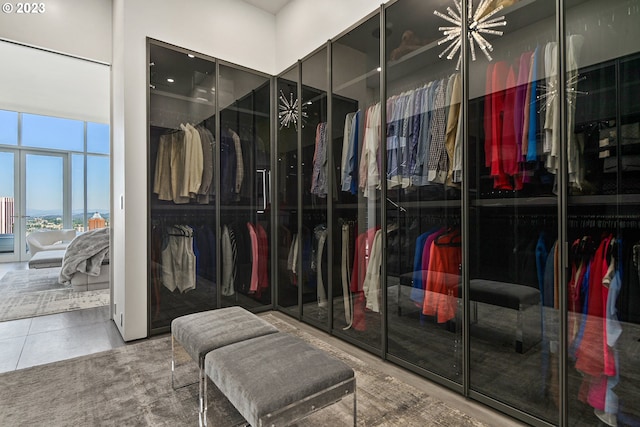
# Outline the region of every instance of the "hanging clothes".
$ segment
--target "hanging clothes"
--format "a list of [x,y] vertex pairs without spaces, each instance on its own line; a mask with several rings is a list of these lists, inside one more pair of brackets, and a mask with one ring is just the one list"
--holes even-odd
[[313,157],[313,167],[310,193],[320,197],[327,197],[328,189],[328,179],[327,134],[327,122],[321,122],[316,126],[315,149]]
[[353,320],[352,325],[355,330],[366,330],[366,321],[364,315],[365,304],[364,285],[368,266],[376,232],[381,228],[379,227],[374,227],[357,236],[355,247],[353,268],[351,276],[350,291],[357,294],[353,309]]
[[258,222],[255,227],[257,233],[258,243],[258,257],[259,261],[258,268],[258,283],[256,293],[256,295],[259,299],[263,294],[263,292],[269,289],[269,244],[267,232],[263,226]]
[[352,234],[352,226],[348,223],[343,223],[341,229],[341,274],[342,288],[343,302],[345,317],[345,321],[346,325],[345,330],[350,328],[352,324],[353,318],[351,307],[352,303],[351,298],[351,293],[349,288],[352,264],[353,243],[351,238]]
[[213,161],[214,145],[214,138],[211,132],[203,126],[197,126],[196,128],[199,133],[202,146],[203,160],[203,169],[200,188],[197,193],[197,202],[200,204],[207,204],[211,201],[210,197],[213,193],[214,181],[214,166]]
[[314,228],[314,248],[313,253],[312,270],[315,270],[316,274],[316,295],[319,308],[320,307],[326,307],[327,303],[327,296],[324,284],[323,273],[323,259],[327,237],[327,230],[326,225],[320,224]]
[[359,167],[359,186],[363,193],[364,197],[376,197],[376,190],[380,189],[380,165],[379,156],[381,129],[380,104],[378,103],[367,109],[365,117],[365,128],[363,138],[362,156]]
[[196,258],[193,248],[193,231],[190,226],[182,225],[174,225],[167,228],[164,236],[161,254],[162,264],[162,283],[171,293],[177,289],[182,293],[188,292],[196,287]]
[[414,259],[413,282],[413,286],[411,291],[410,298],[417,306],[422,307],[424,303],[424,298],[429,270],[429,263],[431,252],[431,247],[434,240],[445,232],[447,228],[441,227],[436,227],[419,236],[416,241],[416,245]]
[[230,229],[227,225],[223,225],[222,230],[221,242],[222,256],[221,292],[223,296],[231,296],[235,294],[234,284],[235,282],[236,271],[237,249],[235,235],[232,229]]
[[608,290],[605,281],[609,268],[606,253],[613,238],[610,234],[602,240],[591,262],[591,273],[589,281],[587,315],[584,324],[584,330],[581,342],[576,352],[576,369],[585,375],[580,391],[579,397],[582,401],[586,401],[596,409],[604,411],[606,394],[607,377],[615,375],[615,358],[607,344],[606,330],[605,325]]
[[343,140],[341,163],[341,169],[342,173],[341,180],[341,190],[353,194],[357,194],[357,184],[358,180],[357,173],[357,158],[358,148],[359,126],[361,111],[359,110],[355,112],[347,114],[345,121]]
[[229,133],[234,144],[235,156],[236,163],[234,184],[233,188],[234,200],[238,201],[240,197],[240,192],[241,190],[245,172],[244,167],[242,147],[241,141],[239,135],[235,132],[229,128]]
[[459,230],[455,230],[444,234],[435,239],[431,246],[427,281],[425,287],[425,293],[422,314],[436,317],[437,323],[443,323],[455,318],[457,311],[458,295],[462,261],[461,238]]
[[366,308],[376,313],[380,312],[380,275],[382,263],[382,230],[380,229],[375,233],[371,248],[367,268],[363,285],[363,294],[366,301]]

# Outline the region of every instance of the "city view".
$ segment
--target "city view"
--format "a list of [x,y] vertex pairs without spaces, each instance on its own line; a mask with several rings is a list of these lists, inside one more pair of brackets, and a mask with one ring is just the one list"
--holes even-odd
[[[54,230],[69,227],[81,232],[96,228],[110,227],[109,206],[110,191],[109,184],[109,125],[55,117],[0,110],[0,253],[14,253],[15,234],[27,235],[32,232],[45,229]],[[68,214],[63,207],[70,200],[71,218],[63,218]],[[19,218],[24,218],[25,222],[20,223]]]
[[[0,197],[0,253],[11,253],[14,249],[14,199],[10,197]],[[61,214],[52,212],[28,212],[26,220],[26,234],[40,230],[59,230],[64,228],[64,222]],[[72,214],[72,227],[78,233],[98,228],[110,227],[110,218],[108,209],[101,209],[87,214],[88,218],[86,224],[83,212]]]

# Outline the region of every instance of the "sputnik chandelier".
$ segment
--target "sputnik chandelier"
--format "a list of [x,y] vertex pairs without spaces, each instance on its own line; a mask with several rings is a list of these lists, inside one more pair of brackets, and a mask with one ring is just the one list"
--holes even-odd
[[[493,0],[481,0],[474,12],[473,0],[468,0],[468,33],[471,58],[474,62],[476,59],[476,43],[489,61],[493,60],[490,54],[493,50],[493,46],[485,38],[483,34],[502,36],[504,32],[492,29],[497,27],[506,26],[507,23],[504,16],[491,18],[497,13],[503,9],[502,4],[489,12],[488,10]],[[439,56],[441,59],[445,54],[448,60],[452,60],[457,52],[458,58],[456,69],[458,71],[461,65],[462,25],[463,25],[461,0],[453,0],[458,13],[447,6],[446,15],[438,11],[434,11],[435,15],[452,23],[455,26],[439,27],[439,31],[443,32],[444,37],[438,41],[438,45],[450,42],[447,47]]]
[[[280,124],[280,130],[284,127],[289,127],[292,123],[296,129],[298,128],[298,107],[299,99],[293,99],[293,93],[287,98],[281,89],[279,97],[279,107],[278,116]],[[307,117],[306,109],[307,105],[303,104],[301,107],[301,127],[304,127],[304,122]]]

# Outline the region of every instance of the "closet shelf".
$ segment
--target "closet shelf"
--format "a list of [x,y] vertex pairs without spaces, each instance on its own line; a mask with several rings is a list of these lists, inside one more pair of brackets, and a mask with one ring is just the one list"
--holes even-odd
[[263,206],[231,205],[220,206],[221,213],[226,214],[234,212],[264,212]]
[[[510,207],[519,206],[524,207],[547,206],[557,206],[559,200],[554,196],[547,196],[545,197],[505,198],[471,200],[471,206],[476,207]],[[640,194],[622,194],[618,195],[596,195],[574,196],[569,196],[568,201],[569,206],[608,205],[614,206],[617,205],[636,205],[640,204]]]
[[170,92],[162,91],[160,90],[150,89],[149,93],[152,95],[155,95],[184,101],[199,104],[215,107],[215,103],[207,100],[195,98],[187,96],[175,94]]
[[534,197],[512,198],[501,198],[487,199],[471,200],[471,206],[478,207],[509,207],[520,206],[524,207],[533,206],[557,206],[559,200],[554,196],[548,196],[544,197]]
[[215,209],[215,205],[211,204],[165,204],[160,202],[156,202],[149,205],[154,214],[165,212],[170,212],[173,214],[179,214],[183,213],[188,215],[190,212],[195,211],[203,212],[209,211],[213,214]]
[[602,195],[580,196],[570,196],[568,199],[569,206],[592,205],[607,205],[611,206],[622,205],[636,205],[640,204],[640,194],[620,194],[618,195]]
[[400,202],[393,201],[398,204],[399,208],[393,207],[388,208],[392,211],[404,208],[405,209],[417,209],[426,208],[430,209],[439,208],[461,208],[461,200],[457,199],[453,200],[446,200],[441,200],[418,201]]

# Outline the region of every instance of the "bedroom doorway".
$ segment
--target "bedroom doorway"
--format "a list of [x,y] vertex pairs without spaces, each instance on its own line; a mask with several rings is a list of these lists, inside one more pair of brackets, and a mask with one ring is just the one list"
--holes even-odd
[[[87,278],[86,291],[69,287],[66,279],[58,279],[67,244],[77,236],[97,228],[110,229],[110,66],[106,64],[10,42],[0,40],[0,56],[9,59],[0,70],[0,322],[46,315],[100,306],[108,317],[110,301],[109,266],[98,283]],[[54,257],[54,262],[34,267],[34,253],[42,258]],[[42,230],[53,231],[35,237]],[[42,247],[29,251],[29,245]]]

